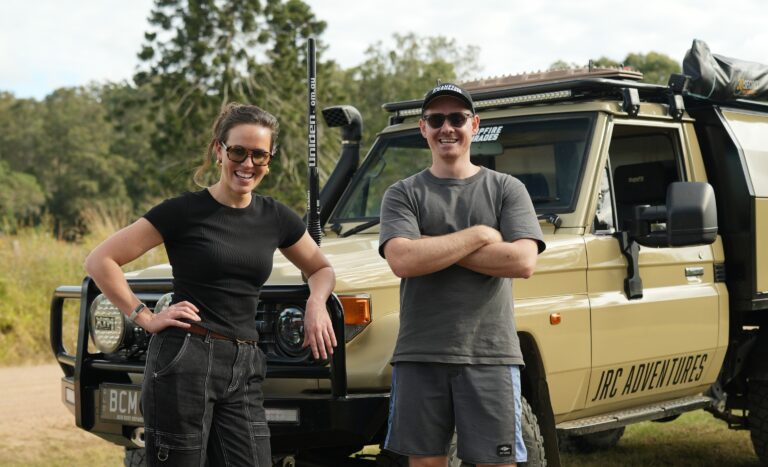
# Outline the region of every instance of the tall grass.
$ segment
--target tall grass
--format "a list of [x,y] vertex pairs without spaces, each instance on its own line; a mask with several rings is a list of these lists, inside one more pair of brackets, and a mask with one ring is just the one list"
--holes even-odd
[[[86,275],[82,265],[88,253],[100,242],[132,220],[126,209],[117,208],[112,210],[96,209],[84,213],[89,233],[77,242],[66,242],[53,236],[51,222],[44,222],[41,226],[15,228],[13,234],[0,234],[0,365],[5,366],[26,363],[38,363],[51,357],[49,342],[49,315],[52,292],[58,285],[79,285]],[[123,270],[132,270],[167,261],[165,250],[161,247],[152,250],[137,260],[125,266]],[[67,311],[70,327],[74,324],[78,310]]]

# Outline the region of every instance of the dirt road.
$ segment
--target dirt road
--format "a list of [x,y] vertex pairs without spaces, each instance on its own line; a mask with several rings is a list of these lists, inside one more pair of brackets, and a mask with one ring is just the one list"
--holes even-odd
[[104,465],[105,455],[109,459],[119,459],[121,449],[75,427],[74,416],[69,412],[61,401],[61,390],[59,382],[63,374],[58,364],[44,365],[0,368],[0,386],[2,393],[0,400],[0,465],[67,465],[66,459],[71,456],[82,461],[79,465]]

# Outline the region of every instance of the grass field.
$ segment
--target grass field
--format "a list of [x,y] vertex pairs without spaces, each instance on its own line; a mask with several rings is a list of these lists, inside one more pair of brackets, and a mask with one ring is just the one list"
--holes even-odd
[[[586,455],[574,454],[564,454],[562,460],[565,467],[610,466],[632,467],[651,466],[682,466],[699,467],[718,466],[741,467],[759,467],[758,462],[753,452],[747,432],[728,430],[725,424],[702,411],[682,415],[678,420],[663,424],[647,422],[629,427],[617,446],[613,450]],[[12,467],[66,467],[70,466],[97,467],[122,466],[122,449],[70,426],[62,429],[62,437],[51,440],[40,440],[39,449],[26,449],[22,452],[9,452],[0,447],[0,465]],[[365,452],[375,452],[376,448],[370,448]]]
[[[91,233],[79,242],[66,242],[55,238],[50,232],[52,228],[31,228],[21,229],[14,235],[0,235],[0,366],[7,366],[42,362],[50,359],[51,354],[49,343],[49,313],[52,293],[58,285],[79,285],[84,277],[83,262],[88,253],[100,242],[109,235],[130,222],[126,214],[93,212],[88,215]],[[168,261],[164,249],[160,247],[152,250],[136,261],[125,266],[126,271]],[[78,310],[65,310],[70,327],[75,325]]]

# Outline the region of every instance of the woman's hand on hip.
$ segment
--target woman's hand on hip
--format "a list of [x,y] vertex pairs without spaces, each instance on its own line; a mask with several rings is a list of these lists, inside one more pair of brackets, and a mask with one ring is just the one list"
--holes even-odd
[[151,333],[156,333],[166,328],[174,326],[186,329],[192,325],[181,320],[201,321],[198,308],[193,304],[187,301],[183,301],[171,305],[153,313],[140,313],[137,317],[136,322],[147,331]]

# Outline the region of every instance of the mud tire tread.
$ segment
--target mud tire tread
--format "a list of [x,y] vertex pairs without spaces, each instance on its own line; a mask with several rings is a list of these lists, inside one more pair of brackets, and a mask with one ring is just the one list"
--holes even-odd
[[540,430],[537,418],[527,400],[523,396],[522,401],[522,424],[523,436],[527,450],[528,458],[526,462],[517,465],[528,467],[546,467],[547,462],[544,445],[544,438]]
[[768,381],[759,381],[753,380],[749,382],[749,392],[748,397],[749,409],[748,420],[753,447],[762,465],[768,465]]

